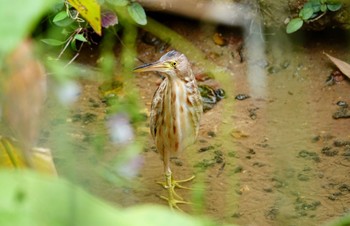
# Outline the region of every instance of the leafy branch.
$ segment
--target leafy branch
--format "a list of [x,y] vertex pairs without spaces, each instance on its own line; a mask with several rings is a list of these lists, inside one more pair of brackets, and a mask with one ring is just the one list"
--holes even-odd
[[342,6],[342,4],[336,1],[328,0],[308,0],[303,6],[303,7],[299,12],[298,17],[294,18],[288,22],[286,29],[287,34],[288,33],[292,33],[298,30],[303,26],[304,22],[309,23],[313,22],[320,19],[321,18],[329,11],[334,12],[339,10]]
[[67,49],[70,46],[72,50],[76,52],[75,56],[71,60],[68,64],[75,60],[78,56],[80,51],[85,43],[89,44],[94,43],[90,34],[92,28],[97,35],[102,35],[101,27],[106,28],[117,26],[119,26],[118,21],[118,17],[115,12],[108,10],[102,10],[99,8],[106,8],[125,7],[127,12],[134,22],[140,25],[147,25],[147,19],[146,14],[142,6],[138,3],[131,0],[99,0],[98,2],[69,0],[64,1],[64,8],[53,16],[52,23],[56,26],[62,28],[61,33],[65,36],[64,40],[59,40],[56,38],[50,38],[42,39],[41,41],[51,46],[63,46],[63,48],[56,59],[60,59],[63,54]]

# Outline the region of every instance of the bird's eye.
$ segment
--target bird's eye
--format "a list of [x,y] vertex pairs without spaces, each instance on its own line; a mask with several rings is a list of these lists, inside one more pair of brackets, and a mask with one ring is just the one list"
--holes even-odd
[[174,68],[177,64],[176,62],[172,62],[171,64]]

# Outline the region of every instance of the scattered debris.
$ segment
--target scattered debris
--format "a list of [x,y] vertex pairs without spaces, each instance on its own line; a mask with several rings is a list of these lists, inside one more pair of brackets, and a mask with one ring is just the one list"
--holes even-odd
[[212,160],[204,159],[203,160],[195,164],[194,167],[198,168],[202,168],[200,169],[204,170],[210,167],[215,165],[215,160],[211,159]]
[[268,68],[267,70],[269,74],[273,74],[277,73],[281,70],[280,67],[278,67],[273,65],[269,67]]
[[299,181],[308,181],[310,179],[309,176],[303,173],[299,173],[297,177]]
[[280,65],[281,68],[283,69],[287,69],[290,65],[290,61],[288,60],[284,60]]
[[227,45],[227,41],[223,36],[221,33],[215,33],[213,36],[213,40],[216,45],[223,46]]
[[348,106],[347,102],[343,101],[338,101],[336,104],[341,107],[345,108],[349,107]]
[[219,169],[216,177],[219,177],[222,173],[226,165],[226,164],[224,161]]
[[[340,106],[338,110],[337,111],[333,113],[332,117],[335,119],[346,118],[350,118],[350,112],[348,108],[348,104],[345,102],[340,102]],[[339,102],[337,104],[339,107]]]
[[334,70],[328,77],[326,80],[326,85],[330,86],[340,82],[344,80],[345,79],[345,75],[340,71],[338,70]]
[[240,63],[243,63],[245,59],[244,52],[244,47],[243,43],[239,43],[241,44],[238,46],[236,50],[238,53],[240,60],[239,59]]
[[239,173],[241,173],[243,171],[243,167],[241,166],[236,166],[234,170],[233,171],[234,174]]
[[85,124],[88,124],[96,121],[97,119],[97,115],[92,113],[87,112],[87,113],[82,114],[78,113],[73,115],[72,118],[72,122],[76,122],[80,121]]
[[321,153],[327,156],[331,156],[330,157],[334,156],[338,154],[338,150],[332,150],[332,148],[327,146],[325,147],[323,147],[321,151]]
[[[225,163],[223,153],[221,150],[215,150],[213,153],[214,155],[212,159],[204,159],[194,165],[194,167],[200,168],[204,170],[215,165],[216,164],[222,164],[222,166],[220,167],[218,175],[222,174],[221,173],[220,171],[222,171],[225,166]],[[199,150],[199,152],[203,152],[214,149],[214,147],[213,146],[209,146]]]
[[255,120],[257,118],[257,114],[256,111],[260,108],[257,107],[255,108],[248,109],[249,115],[249,117],[253,120]]
[[350,78],[350,64],[347,63],[339,59],[329,55],[330,54],[324,53],[338,68],[341,72],[349,78]]
[[206,73],[197,73],[199,74],[195,74],[195,79],[200,82],[202,82],[208,80],[215,77],[214,76],[214,75]]
[[318,154],[315,152],[308,151],[304,150],[302,150],[298,153],[298,157],[304,158],[309,160],[309,159],[314,161],[316,162],[320,162],[320,158]]
[[141,40],[145,43],[149,45],[151,45],[155,47],[156,52],[157,52],[161,53],[165,51],[169,46],[168,42],[164,42],[160,39],[152,34],[148,32],[145,32],[142,37]]
[[265,217],[270,220],[275,220],[277,216],[279,213],[279,209],[276,207],[272,207],[265,213]]
[[310,211],[313,211],[317,209],[321,204],[321,202],[317,200],[306,200],[306,198],[302,197],[297,197],[295,203],[294,202],[295,208],[295,209],[301,217],[302,216],[306,216],[309,214],[306,212]]
[[208,131],[207,134],[209,137],[216,137],[216,133],[213,131]]
[[223,163],[224,161],[223,155],[222,151],[218,150],[214,151],[214,156],[215,154],[214,159],[217,164],[218,163]]
[[116,98],[123,95],[123,82],[119,80],[113,79],[111,80],[107,80],[105,81],[98,87],[99,91],[100,97],[102,100],[102,102],[104,102],[108,104],[108,100],[115,98]]
[[334,146],[337,147],[341,147],[345,146],[350,145],[350,141],[347,141],[335,140],[333,143]]
[[177,166],[183,166],[183,162],[179,159],[177,157],[173,157],[172,159],[171,157],[171,162],[172,162]]
[[245,138],[248,137],[248,134],[245,133],[239,130],[235,129],[230,133],[231,135],[231,136],[237,139],[241,138]]
[[242,216],[244,214],[238,213],[240,212],[236,212],[232,214],[231,217],[236,218],[238,218]]
[[213,108],[217,102],[223,99],[226,95],[224,90],[219,88],[219,89],[214,90],[212,87],[205,85],[200,85],[198,86],[203,102],[203,111],[205,112]]
[[198,152],[204,152],[214,149],[214,146],[210,145],[211,146],[201,147]]
[[238,100],[244,100],[250,98],[250,96],[246,94],[239,94],[235,96],[235,99]]

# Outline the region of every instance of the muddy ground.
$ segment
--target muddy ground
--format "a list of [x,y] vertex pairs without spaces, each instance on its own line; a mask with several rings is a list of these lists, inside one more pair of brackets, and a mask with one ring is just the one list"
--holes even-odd
[[[277,31],[266,31],[262,34],[266,57],[251,61],[241,29],[211,25],[178,17],[170,16],[161,19],[171,28],[189,40],[203,52],[205,56],[228,72],[229,78],[218,78],[214,85],[224,88],[228,97],[219,102],[214,108],[203,115],[197,143],[182,153],[172,166],[176,178],[186,178],[192,175],[197,175],[195,181],[187,183],[189,187],[202,187],[204,196],[203,213],[221,223],[235,223],[240,225],[320,225],[349,212],[350,200],[350,118],[333,119],[333,114],[339,110],[347,111],[336,103],[340,101],[350,102],[350,84],[348,78],[328,86],[326,80],[335,68],[323,54],[325,52],[349,62],[349,35],[345,32],[333,30],[315,33],[303,33],[287,36]],[[110,156],[118,156],[118,152],[110,144],[102,147],[98,147],[92,142],[97,133],[106,134],[105,128],[106,106],[99,97],[98,87],[102,82],[100,78],[95,81],[82,79],[80,82],[83,89],[79,100],[66,116],[56,112],[51,114],[51,126],[54,127],[66,121],[70,129],[67,133],[72,139],[71,143],[75,151],[68,157],[57,151],[53,151],[60,175],[72,178],[86,189],[110,202],[124,207],[147,203],[152,203],[166,206],[166,203],[157,196],[166,192],[154,182],[163,180],[163,167],[147,129],[148,118],[142,127],[137,129],[142,136],[136,138],[146,140],[140,154],[143,164],[136,177],[121,186],[106,182],[94,169],[107,163]],[[137,86],[142,107],[149,110],[152,97],[160,80],[159,75],[150,73],[135,76],[131,81]],[[142,37],[144,33],[141,29],[137,44],[139,58],[146,62],[155,61],[163,54],[158,47],[143,42]],[[98,51],[86,49],[78,61],[95,66],[98,58]],[[48,147],[57,138],[50,129],[44,129],[41,144]],[[179,194],[187,200],[195,200],[192,196],[201,196],[199,191],[180,190]],[[227,42],[224,46],[217,45],[213,40],[214,33],[221,33]],[[201,66],[193,62],[195,74],[203,73]],[[244,100],[234,99],[239,94],[245,94],[251,97]],[[190,214],[194,212],[190,205],[182,208]],[[116,46],[115,51],[117,57],[120,52],[120,47]],[[259,73],[247,69],[253,65]],[[92,149],[96,147],[101,150],[98,154]]]

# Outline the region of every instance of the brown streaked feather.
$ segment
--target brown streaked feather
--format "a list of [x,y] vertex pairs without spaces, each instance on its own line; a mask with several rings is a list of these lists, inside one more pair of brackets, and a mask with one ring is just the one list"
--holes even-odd
[[151,107],[150,118],[150,130],[153,138],[155,138],[157,130],[157,125],[162,122],[158,122],[160,117],[159,116],[163,114],[163,99],[164,91],[166,87],[166,83],[163,81],[154,94]]
[[[170,71],[170,74],[164,73],[166,77],[160,85],[154,94],[151,108],[150,121],[150,126],[151,134],[154,140],[157,149],[163,160],[167,164],[169,157],[176,154],[184,149],[191,144],[194,143],[198,135],[200,118],[202,114],[202,99],[200,95],[196,81],[194,77],[189,63],[184,55],[178,55],[182,64],[178,64],[174,69],[176,73]],[[162,57],[160,61],[167,60],[168,54],[167,54]]]

